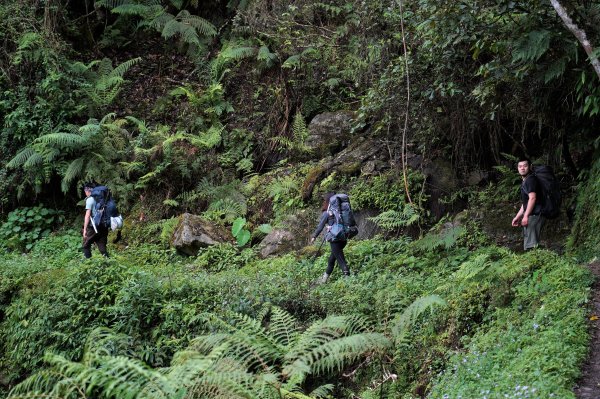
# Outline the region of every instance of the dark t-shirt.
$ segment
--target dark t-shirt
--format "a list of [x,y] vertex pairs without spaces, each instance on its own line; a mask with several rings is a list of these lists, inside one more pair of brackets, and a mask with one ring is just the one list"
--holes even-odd
[[529,199],[529,193],[534,192],[536,193],[536,202],[533,210],[531,214],[536,215],[540,213],[542,206],[541,202],[542,200],[542,196],[539,183],[536,177],[532,175],[528,175],[521,185],[521,198],[523,206],[523,210],[526,211]]

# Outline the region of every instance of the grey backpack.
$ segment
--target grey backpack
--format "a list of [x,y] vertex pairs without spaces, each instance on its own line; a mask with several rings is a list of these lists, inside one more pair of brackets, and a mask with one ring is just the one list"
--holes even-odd
[[339,193],[334,195],[329,199],[328,214],[333,216],[335,221],[326,236],[326,240],[330,242],[343,241],[354,237],[358,234],[358,230],[350,202],[348,194]]

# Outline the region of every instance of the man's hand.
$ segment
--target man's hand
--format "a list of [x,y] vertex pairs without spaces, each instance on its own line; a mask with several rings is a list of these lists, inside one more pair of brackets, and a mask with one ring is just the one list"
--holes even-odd
[[311,244],[314,243],[315,239],[314,237],[311,237],[310,242]]
[[83,232],[82,234],[83,236],[84,241],[86,238],[86,230],[84,227]]
[[523,216],[523,218],[521,220],[521,225],[525,227],[528,226],[528,216]]
[[519,224],[520,220],[519,220],[520,218],[518,215],[514,217],[512,221],[512,226],[514,227],[518,227],[520,223]]

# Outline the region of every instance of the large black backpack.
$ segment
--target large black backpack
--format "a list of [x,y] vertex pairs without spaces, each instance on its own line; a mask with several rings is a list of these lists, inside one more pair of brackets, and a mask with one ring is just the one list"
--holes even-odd
[[326,236],[327,241],[343,241],[352,238],[358,234],[358,230],[348,195],[340,193],[341,194],[336,194],[329,199],[328,213],[334,216],[335,223],[328,232]]
[[112,197],[109,189],[105,186],[98,186],[92,189],[91,195],[94,199],[96,203],[95,208],[95,215],[93,219],[93,222],[96,227],[102,227],[107,228],[111,226],[111,218],[119,216],[116,204]]
[[553,169],[549,166],[541,165],[543,166],[536,166],[533,172],[538,181],[541,189],[542,199],[541,203],[542,207],[541,212],[542,216],[551,219],[557,218],[560,213],[560,209],[562,201],[562,195],[560,189],[560,185],[553,172]]

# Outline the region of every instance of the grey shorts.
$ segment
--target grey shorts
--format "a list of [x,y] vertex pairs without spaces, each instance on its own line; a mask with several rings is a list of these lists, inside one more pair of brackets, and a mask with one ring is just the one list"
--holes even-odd
[[538,247],[540,240],[540,236],[541,230],[545,222],[545,217],[538,215],[530,215],[528,221],[528,226],[523,227],[524,235],[524,250],[526,250]]

